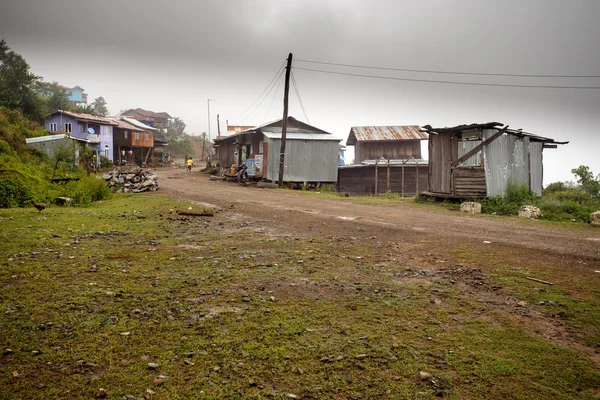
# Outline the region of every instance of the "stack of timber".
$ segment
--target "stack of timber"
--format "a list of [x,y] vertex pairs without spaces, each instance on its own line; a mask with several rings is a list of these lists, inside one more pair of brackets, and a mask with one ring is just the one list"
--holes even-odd
[[148,191],[155,191],[159,189],[158,180],[156,175],[149,171],[146,171],[140,168],[136,168],[132,170],[127,170],[115,169],[104,175],[103,177],[106,181],[106,186],[118,192],[131,192],[136,193]]

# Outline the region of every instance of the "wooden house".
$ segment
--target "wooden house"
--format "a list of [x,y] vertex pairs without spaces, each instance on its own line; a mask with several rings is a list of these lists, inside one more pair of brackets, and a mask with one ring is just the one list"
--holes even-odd
[[488,196],[502,196],[509,184],[520,186],[524,185],[540,197],[542,193],[543,172],[542,149],[556,148],[558,144],[565,144],[569,142],[557,142],[552,139],[514,129],[497,122],[463,125],[441,128],[434,128],[428,125],[423,127],[424,131],[430,134],[429,147],[429,189],[427,194],[437,197],[452,198],[482,198]]
[[115,154],[114,152],[115,163],[121,164],[125,163],[130,164],[145,165],[151,157],[154,150],[154,134],[157,130],[136,120],[123,117],[114,120],[117,125],[114,129],[114,144]]
[[[283,180],[288,183],[297,182],[321,182],[337,182],[338,145],[341,140],[323,130],[297,120],[292,117],[288,117],[287,126],[284,175]],[[279,177],[279,166],[282,129],[282,119],[263,125],[215,139],[214,145],[220,166],[227,169],[233,165],[248,164],[249,168],[249,175],[259,179],[277,181]]]
[[421,131],[419,126],[366,126],[352,127],[346,144],[354,147],[355,156],[353,165],[340,166],[338,172],[338,192],[356,195],[376,195],[388,192],[411,196],[427,189],[428,166],[426,161],[421,159],[421,141],[428,138],[427,133]]

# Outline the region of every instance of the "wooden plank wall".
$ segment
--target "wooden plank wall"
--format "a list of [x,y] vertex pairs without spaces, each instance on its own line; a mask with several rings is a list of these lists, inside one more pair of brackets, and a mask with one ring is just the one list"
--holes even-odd
[[358,164],[365,160],[375,160],[381,158],[398,160],[401,159],[406,159],[413,157],[417,159],[421,159],[421,147],[419,140],[404,140],[400,141],[360,141],[355,144],[355,157],[354,164]]
[[486,189],[486,181],[484,168],[479,167],[462,167],[458,168],[453,168],[452,175],[454,191],[457,196],[468,197],[482,198],[486,197],[487,190]]
[[449,134],[431,134],[429,140],[429,191],[437,193],[451,193],[451,168],[453,151],[451,137]]
[[[375,195],[375,166],[364,166],[338,169],[338,188],[341,193],[347,193],[353,195]],[[413,165],[408,165],[404,167],[405,183],[404,191],[406,196],[414,196],[416,193],[417,171],[417,167]],[[390,166],[390,172],[391,192],[400,194],[402,191],[402,170],[401,166]],[[428,165],[422,165],[418,167],[419,191],[428,191]],[[385,194],[387,189],[387,167],[381,165],[379,169],[378,190],[379,194]]]

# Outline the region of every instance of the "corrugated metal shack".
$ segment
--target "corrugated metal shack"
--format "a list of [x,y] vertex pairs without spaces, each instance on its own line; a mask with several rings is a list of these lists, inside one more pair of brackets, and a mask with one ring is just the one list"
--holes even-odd
[[410,196],[427,189],[428,175],[428,166],[427,161],[421,159],[421,140],[428,140],[428,134],[420,130],[419,126],[412,125],[408,126],[368,126],[352,127],[348,136],[347,145],[355,147],[354,165],[340,166],[338,173],[338,190],[342,193],[357,195],[374,195],[390,192]]
[[424,131],[430,134],[429,147],[429,190],[426,194],[437,197],[454,198],[482,198],[488,196],[504,195],[506,189],[509,184],[524,185],[540,197],[542,193],[543,171],[542,153],[544,148],[556,148],[558,144],[565,144],[569,142],[557,142],[552,139],[526,132],[510,129],[497,121],[481,124],[460,125],[455,127],[433,128],[428,125],[423,127]]
[[[287,123],[284,181],[289,183],[294,182],[303,182],[326,183],[337,181],[338,146],[340,140],[327,132],[315,127],[297,120],[290,116]],[[244,163],[249,165],[249,175],[259,179],[274,181],[278,180],[279,170],[279,156],[281,141],[282,119],[244,131],[214,140],[218,160],[222,168],[228,168],[232,165],[238,165]]]

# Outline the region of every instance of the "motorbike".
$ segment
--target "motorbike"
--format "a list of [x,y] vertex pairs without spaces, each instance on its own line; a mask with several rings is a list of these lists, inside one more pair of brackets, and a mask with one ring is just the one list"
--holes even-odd
[[243,165],[238,166],[236,176],[237,176],[237,180],[240,185],[245,186],[247,185],[249,179],[248,178],[247,168],[248,168],[246,164],[241,164]]

